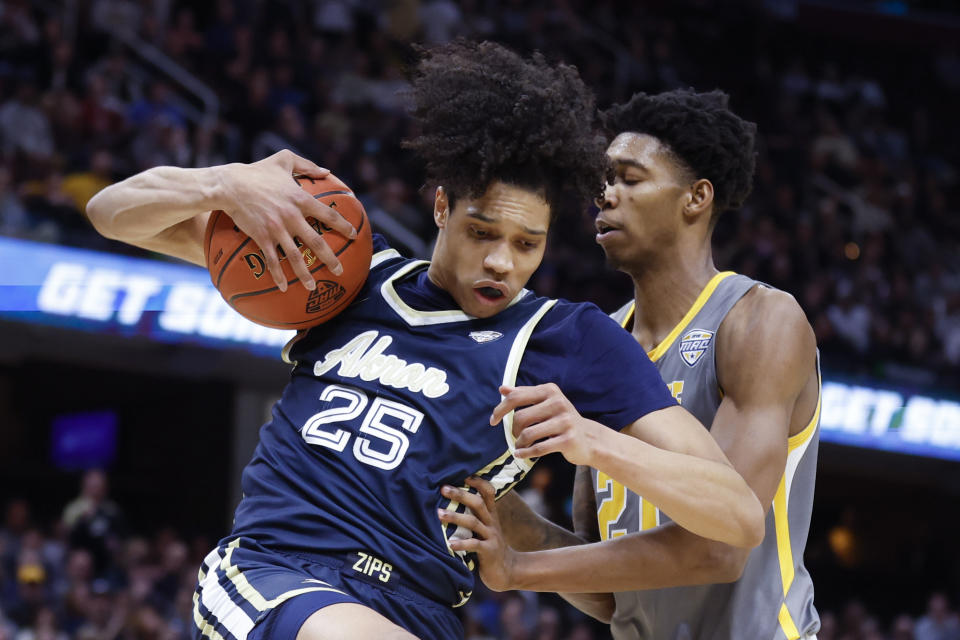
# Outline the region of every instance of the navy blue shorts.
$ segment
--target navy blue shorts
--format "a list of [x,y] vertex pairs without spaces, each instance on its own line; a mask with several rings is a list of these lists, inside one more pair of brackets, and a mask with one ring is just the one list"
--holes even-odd
[[294,640],[301,626],[316,611],[337,603],[354,603],[369,607],[423,640],[448,640],[464,637],[463,629],[453,609],[399,584],[386,569],[379,569],[375,558],[358,553],[309,558],[269,551],[250,539],[241,538],[215,549],[205,558],[194,597],[194,639],[220,640]]

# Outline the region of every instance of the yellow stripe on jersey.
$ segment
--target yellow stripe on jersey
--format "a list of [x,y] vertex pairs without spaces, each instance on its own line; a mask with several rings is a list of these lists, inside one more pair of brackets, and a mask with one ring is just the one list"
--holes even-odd
[[[648,357],[655,362],[666,353],[677,338],[707,302],[721,282],[728,277],[736,274],[731,271],[718,273],[709,281],[680,322],[674,327],[664,340],[653,349],[647,352]],[[630,308],[621,324],[622,328],[627,328],[635,313],[635,301]]]
[[[795,576],[794,563],[789,527],[788,501],[793,475],[819,423],[822,396],[820,389],[821,382],[818,364],[818,397],[815,411],[810,421],[800,432],[788,438],[788,456],[785,471],[781,478],[774,498],[773,505],[778,556],[779,561],[784,599],[786,598]],[[801,637],[784,601],[778,617],[782,630],[788,640],[795,640]]]
[[708,282],[684,317],[673,329],[661,343],[648,353],[648,357],[655,362],[664,355],[677,338],[707,302],[720,283],[729,276],[736,275],[731,271],[725,271],[717,274]]
[[799,640],[801,636],[787,608],[785,603],[782,603],[778,616],[778,620],[785,635],[788,640]]
[[641,530],[646,530],[654,528],[658,525],[658,510],[656,506],[648,500],[641,498]]

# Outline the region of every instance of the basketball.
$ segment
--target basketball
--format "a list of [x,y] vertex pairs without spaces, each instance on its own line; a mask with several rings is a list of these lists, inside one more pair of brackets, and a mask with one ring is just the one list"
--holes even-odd
[[271,277],[260,249],[254,241],[236,226],[224,211],[213,211],[206,227],[204,242],[205,258],[212,282],[229,305],[249,320],[269,327],[283,329],[303,329],[326,322],[347,307],[363,286],[369,271],[372,254],[372,234],[364,208],[347,185],[331,174],[321,179],[299,176],[293,177],[302,188],[326,205],[335,209],[358,230],[356,239],[346,238],[314,218],[307,218],[308,222],[324,239],[342,263],[343,273],[338,277],[298,238],[293,238],[302,254],[296,257],[305,261],[317,285],[314,291],[307,290],[296,276],[283,251],[278,246],[278,254],[288,286],[286,292],[280,291]]

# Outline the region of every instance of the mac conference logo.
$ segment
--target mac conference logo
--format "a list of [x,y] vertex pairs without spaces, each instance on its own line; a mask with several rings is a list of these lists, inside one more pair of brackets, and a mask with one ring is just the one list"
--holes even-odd
[[679,353],[684,362],[690,367],[695,366],[707,351],[715,332],[698,329],[693,329],[685,334],[681,339],[679,346]]
[[345,288],[339,284],[335,282],[324,280],[316,280],[316,289],[312,291],[307,300],[305,309],[306,313],[316,313],[321,312],[336,304],[346,293]]

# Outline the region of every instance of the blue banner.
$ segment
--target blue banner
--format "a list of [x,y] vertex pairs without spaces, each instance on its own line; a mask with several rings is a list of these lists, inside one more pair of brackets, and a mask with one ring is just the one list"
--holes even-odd
[[125,336],[142,336],[166,342],[185,342],[216,347],[240,347],[262,356],[278,357],[282,347],[296,332],[267,328],[248,321],[228,306],[213,286],[206,270],[192,265],[170,263],[0,237],[0,317],[19,321],[67,327]]
[[[212,347],[243,348],[261,356],[278,357],[281,348],[296,332],[264,328],[245,319],[228,306],[211,283],[207,271],[197,267],[0,237],[0,318],[128,336],[141,336],[167,342],[188,342]],[[841,382],[828,376],[823,385],[821,420],[821,439],[826,442],[960,461],[960,401],[923,391],[887,387],[879,383]]]
[[821,419],[821,440],[846,445],[960,461],[960,403],[955,399],[929,393],[871,384],[854,384],[825,380],[823,384]]

